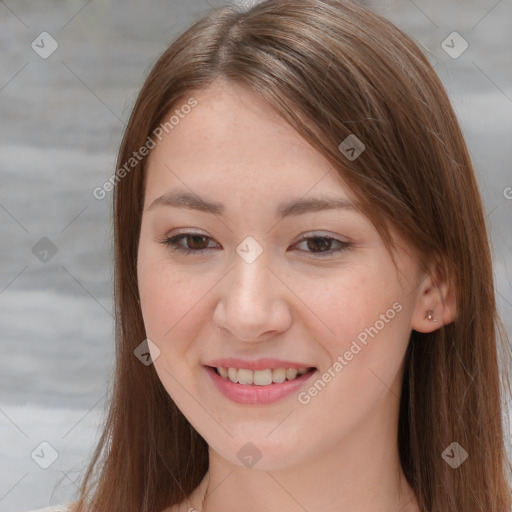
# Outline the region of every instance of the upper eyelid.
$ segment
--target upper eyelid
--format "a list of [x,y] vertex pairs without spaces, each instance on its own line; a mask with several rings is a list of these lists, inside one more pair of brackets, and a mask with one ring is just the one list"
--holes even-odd
[[[315,238],[322,238],[331,240],[331,242],[340,244],[340,247],[325,251],[321,251],[316,253],[313,251],[310,253],[315,254],[319,257],[336,254],[356,245],[350,240],[344,240],[339,238],[340,235],[333,236],[329,234],[324,234],[320,231],[312,231],[300,235],[298,240],[292,243],[292,247]],[[221,244],[215,241],[211,236],[196,232],[184,231],[185,232],[176,233],[172,235],[167,235],[164,239],[159,241],[170,246],[177,246],[176,251],[194,254],[198,255],[207,251],[214,249],[218,250],[218,247],[205,247],[201,249],[190,249],[186,247],[181,247],[180,242],[190,237],[196,236],[205,237],[208,241],[208,246],[211,241],[222,248]],[[303,251],[307,252],[311,251]]]
[[[341,235],[335,235],[325,232],[321,231],[317,231],[307,232],[299,235],[298,242],[302,241],[305,237],[306,239],[313,238],[330,238],[337,241],[347,243],[351,243],[351,241],[347,239],[347,240],[340,239],[339,237],[344,238],[348,238]],[[186,238],[186,236],[199,236],[204,237],[212,241],[215,241],[215,239],[209,235],[203,233],[187,231],[179,232],[170,235],[164,235],[166,239],[182,236]]]
[[[338,235],[334,237],[328,234],[324,235],[314,230],[312,233],[307,233],[301,234],[299,240],[295,242],[291,245],[292,248],[311,239],[318,238],[328,239],[332,242],[339,244],[339,247],[317,252],[316,251],[300,250],[301,253],[310,254],[307,258],[320,262],[322,261],[327,262],[339,255],[341,255],[358,245],[350,240],[349,241],[339,240]],[[211,240],[216,244],[218,244],[211,236],[198,233],[187,231],[164,237],[165,239],[155,240],[170,247],[172,251],[185,256],[194,256],[198,257],[212,250],[220,250],[215,247],[206,247],[199,249],[191,249],[180,245],[181,241],[189,237],[198,236],[208,239],[208,246]]]

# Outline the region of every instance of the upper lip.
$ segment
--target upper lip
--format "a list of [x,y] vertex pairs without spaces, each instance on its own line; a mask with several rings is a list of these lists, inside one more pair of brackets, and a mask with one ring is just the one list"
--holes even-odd
[[209,361],[205,366],[243,369],[254,370],[258,370],[282,368],[293,368],[297,369],[306,368],[312,368],[314,367],[306,363],[300,363],[270,358],[265,358],[254,360],[246,360],[238,358],[225,358]]

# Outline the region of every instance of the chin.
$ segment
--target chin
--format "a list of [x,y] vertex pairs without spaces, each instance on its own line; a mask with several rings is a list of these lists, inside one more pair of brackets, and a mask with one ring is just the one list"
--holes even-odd
[[237,438],[230,440],[230,446],[223,445],[218,447],[214,444],[210,444],[210,448],[223,458],[235,465],[243,468],[266,471],[272,471],[283,470],[291,467],[300,464],[305,455],[300,449],[300,445],[304,443],[293,444],[283,438],[276,436],[274,440],[264,439],[268,435],[268,431],[257,435],[248,434],[241,439]]

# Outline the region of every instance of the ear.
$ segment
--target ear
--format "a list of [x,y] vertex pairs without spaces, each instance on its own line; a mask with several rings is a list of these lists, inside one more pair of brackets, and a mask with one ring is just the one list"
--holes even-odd
[[411,327],[416,331],[426,333],[432,332],[447,324],[451,323],[456,317],[456,295],[453,283],[450,281],[448,272],[446,268],[437,265],[434,271],[428,272],[423,279],[418,288],[417,300],[412,319]]

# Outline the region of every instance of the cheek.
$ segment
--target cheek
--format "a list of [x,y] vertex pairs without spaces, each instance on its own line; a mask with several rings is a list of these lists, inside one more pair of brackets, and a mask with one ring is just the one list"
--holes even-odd
[[195,350],[193,342],[200,337],[201,321],[198,320],[204,317],[208,301],[208,295],[215,283],[212,279],[203,278],[197,275],[192,277],[190,271],[170,263],[168,258],[161,255],[162,251],[142,247],[139,252],[138,267],[138,283],[141,302],[141,309],[147,337],[153,341],[159,348],[162,356],[155,363],[156,367],[164,365],[170,370],[182,374],[187,368],[197,365],[200,355]]
[[139,247],[137,267],[138,286],[140,296],[142,313],[148,337],[153,337],[161,342],[172,334],[179,319],[185,315],[186,311],[191,309],[193,297],[193,288],[180,273],[173,268],[161,247],[150,240],[143,230]]
[[[190,413],[190,392],[193,392],[193,380],[190,370],[197,361],[197,357],[191,348],[193,340],[197,337],[197,324],[193,317],[199,313],[198,295],[202,291],[192,285],[190,281],[171,269],[169,262],[159,257],[152,256],[142,249],[139,253],[138,272],[138,282],[143,320],[147,337],[159,348],[159,354],[153,361],[157,374],[167,392],[182,412]],[[185,390],[183,383],[187,383]]]
[[143,254],[139,257],[138,272],[138,282],[142,313],[146,330],[148,337],[161,341],[164,337],[166,332],[173,326],[173,318],[176,313],[175,309],[175,303],[170,301],[171,296],[175,293],[175,286],[169,281],[168,276],[162,274],[164,266],[148,258]]
[[182,294],[178,291],[182,285],[177,277],[172,275],[168,265],[151,245],[141,239],[141,243],[139,247],[137,273],[138,271],[138,284],[142,313],[146,334],[159,348],[163,356],[171,348],[177,348],[175,344],[171,345],[168,341],[172,336],[184,305],[184,301],[176,299],[177,293],[181,298]]
[[321,329],[325,334],[319,341],[327,354],[326,366],[320,370],[332,391],[327,393],[334,403],[340,399],[347,401],[347,407],[357,407],[366,401],[371,401],[377,396],[385,393],[398,372],[406,350],[411,330],[412,303],[411,298],[394,277],[396,276],[394,269],[375,269],[368,267],[348,273],[338,280],[334,281],[311,297],[311,308],[321,319],[326,328]]
[[403,291],[397,282],[382,277],[388,270],[377,269],[369,265],[358,267],[344,268],[342,272],[330,279],[322,286],[315,286],[315,282],[305,283],[300,295],[308,299],[304,301],[315,317],[322,322],[330,348],[343,349],[346,343],[350,344],[350,340],[379,320],[380,315],[391,309],[388,316],[394,318],[396,312],[393,308],[393,304],[402,300]]

